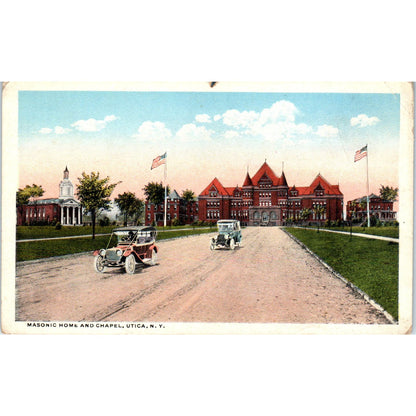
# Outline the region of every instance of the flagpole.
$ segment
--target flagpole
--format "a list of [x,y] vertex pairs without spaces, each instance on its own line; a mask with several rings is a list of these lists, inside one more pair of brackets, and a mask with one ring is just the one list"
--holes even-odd
[[165,189],[164,208],[164,227],[166,227],[167,206],[167,180],[166,182],[167,174],[167,156],[165,159],[164,173]]
[[369,181],[368,164],[368,144],[366,144],[367,153],[366,157],[367,173],[367,226],[370,227],[370,218],[369,201]]

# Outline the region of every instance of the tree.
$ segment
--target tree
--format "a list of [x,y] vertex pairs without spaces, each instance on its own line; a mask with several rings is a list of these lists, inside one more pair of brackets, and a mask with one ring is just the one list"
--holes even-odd
[[185,201],[187,203],[191,201],[195,198],[195,195],[193,191],[188,189],[182,191],[182,197]]
[[103,209],[108,209],[110,206],[110,201],[109,199],[114,189],[120,182],[109,184],[110,178],[108,177],[101,179],[99,177],[99,172],[93,172],[89,175],[83,172],[82,177],[78,178],[79,184],[77,184],[77,195],[82,205],[87,212],[91,214],[92,228],[92,238],[95,239],[95,228],[96,216],[99,211]]
[[398,192],[398,188],[395,188],[387,186],[379,185],[381,186],[380,190],[379,188],[380,196],[383,200],[390,202],[394,202],[397,200]]
[[317,231],[319,234],[319,228],[321,216],[325,211],[325,208],[321,205],[316,205],[313,209],[313,211],[317,217],[318,221],[318,227]]
[[[154,204],[157,205],[163,203],[165,196],[165,188],[161,182],[160,183],[154,182],[149,182],[143,189],[144,193],[149,201]],[[169,185],[167,188],[167,194],[171,193],[170,192]]]
[[300,217],[303,221],[307,220],[311,213],[311,210],[308,208],[303,208],[300,212]]
[[38,218],[37,205],[37,198],[41,197],[45,193],[41,185],[32,184],[31,186],[27,185],[22,189],[19,188],[16,194],[16,205],[20,211],[21,215],[23,214],[23,209],[22,205],[25,205],[31,202],[34,206],[35,218],[36,223]]
[[136,197],[134,193],[130,192],[124,192],[123,194],[119,194],[117,198],[115,198],[115,202],[119,208],[123,216],[124,226],[127,226],[128,217],[135,216],[135,222],[137,222],[140,216],[143,211],[143,207],[144,205],[142,201]]

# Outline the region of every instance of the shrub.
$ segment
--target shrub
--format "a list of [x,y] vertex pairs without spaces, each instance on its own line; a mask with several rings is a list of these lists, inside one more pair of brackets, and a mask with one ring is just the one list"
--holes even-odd
[[55,226],[56,231],[57,230],[59,230],[63,227],[62,226],[60,222],[57,222]]
[[102,226],[106,226],[110,225],[110,221],[108,217],[104,216],[106,217],[101,218],[99,221],[99,225]]

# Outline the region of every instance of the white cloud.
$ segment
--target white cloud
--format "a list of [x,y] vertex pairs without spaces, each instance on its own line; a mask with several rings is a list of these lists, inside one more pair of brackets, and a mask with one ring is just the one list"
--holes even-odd
[[210,123],[211,121],[211,117],[207,114],[199,114],[195,116],[195,120],[198,122],[203,123]]
[[53,129],[45,127],[43,129],[42,127],[39,131],[39,133],[44,134],[48,134],[52,132],[53,130]]
[[176,138],[180,141],[184,142],[203,141],[207,141],[212,139],[211,135],[212,135],[213,131],[208,129],[204,126],[197,126],[192,123],[190,124],[186,124],[182,126],[176,134]]
[[324,125],[318,126],[316,133],[317,135],[321,137],[330,138],[337,137],[339,133],[339,129],[333,126],[329,125]]
[[230,139],[234,139],[239,137],[240,136],[238,132],[234,130],[229,130],[224,133],[224,138],[229,140]]
[[64,128],[60,126],[56,126],[54,129],[55,134],[65,134],[67,133],[72,130],[68,128]]
[[213,121],[219,121],[222,117],[222,116],[218,114],[216,115],[215,115],[213,119],[215,120]]
[[224,124],[234,127],[249,127],[252,123],[258,119],[259,115],[256,111],[243,111],[241,112],[235,109],[227,110],[222,116]]
[[88,132],[99,131],[105,128],[109,122],[111,122],[119,118],[113,115],[108,115],[110,116],[106,116],[103,120],[97,120],[93,118],[91,118],[87,120],[79,120],[72,124],[70,125],[80,131],[86,131]]
[[370,126],[377,124],[380,120],[379,118],[374,116],[370,117],[365,114],[361,114],[359,115],[351,118],[350,122],[351,126],[365,127]]
[[290,102],[285,100],[280,101],[276,102],[269,108],[264,109],[261,113],[259,119],[260,124],[273,123],[280,120],[285,121],[295,122],[295,117],[298,112],[298,110],[294,104]]
[[295,119],[299,111],[293,103],[285,100],[281,100],[274,103],[271,107],[263,109],[260,113],[253,111],[239,111],[235,109],[226,111],[222,116],[224,124],[239,129],[245,129],[245,131],[240,130],[240,134],[251,135],[257,136],[272,141],[281,139],[286,140],[293,138],[297,135],[305,135],[312,132],[312,127],[304,123],[295,123]]
[[169,139],[172,135],[171,131],[167,128],[163,122],[155,121],[157,122],[148,121],[144,121],[138,129],[138,133],[133,135],[136,139],[147,141],[157,141]]

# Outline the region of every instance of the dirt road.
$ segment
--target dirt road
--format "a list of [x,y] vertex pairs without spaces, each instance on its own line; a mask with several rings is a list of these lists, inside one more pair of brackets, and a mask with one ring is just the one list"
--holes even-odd
[[49,321],[204,322],[297,323],[389,323],[385,317],[333,275],[278,228],[249,228],[243,230],[243,246],[232,251],[219,250],[209,251],[209,238],[207,234],[180,239],[160,242],[158,266],[138,268],[134,275],[125,274],[122,270],[111,269],[103,274],[96,273],[93,268],[93,255],[85,255],[36,263],[18,265],[16,285],[16,320]]

